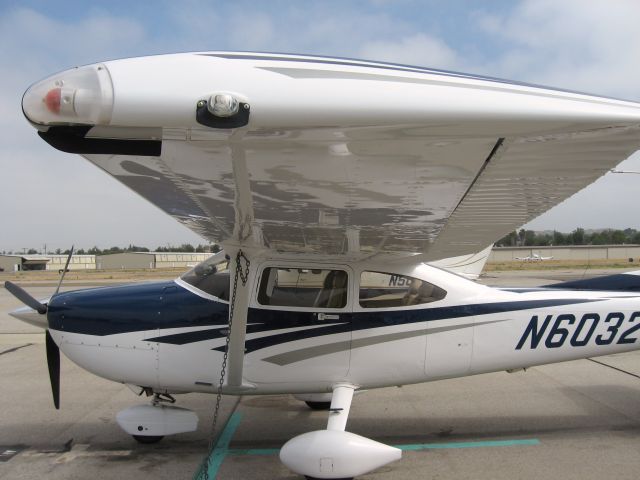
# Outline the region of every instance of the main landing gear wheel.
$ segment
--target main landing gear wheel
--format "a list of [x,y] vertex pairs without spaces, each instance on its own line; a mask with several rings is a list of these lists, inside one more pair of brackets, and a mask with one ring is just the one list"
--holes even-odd
[[330,401],[326,402],[320,401],[305,401],[305,402],[310,409],[315,410],[329,410],[331,406],[331,402]]
[[152,444],[160,442],[164,437],[165,436],[158,436],[136,435],[132,435],[133,438],[138,442],[142,444]]

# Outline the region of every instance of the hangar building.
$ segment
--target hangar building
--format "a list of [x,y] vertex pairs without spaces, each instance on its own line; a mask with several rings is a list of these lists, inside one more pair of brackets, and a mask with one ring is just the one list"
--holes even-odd
[[[96,270],[96,256],[84,254],[82,255],[74,254],[71,259],[67,270]],[[50,259],[49,263],[47,265],[47,270],[54,270],[61,271],[66,263],[68,255],[55,255],[49,254],[45,256]]]
[[532,257],[534,254],[543,257],[551,257],[555,260],[626,260],[633,259],[632,261],[636,262],[640,261],[640,245],[579,245],[575,246],[550,246],[528,247],[494,247],[488,259],[489,262],[503,262],[518,261],[518,258]]
[[[12,255],[6,254],[0,256],[0,267],[6,272],[44,270],[51,270],[60,271],[63,269],[67,259],[67,255]],[[94,270],[96,267],[94,255],[76,255],[74,254],[68,267],[69,270]]]
[[210,257],[211,253],[160,252],[159,252],[127,252],[107,255],[101,255],[96,257],[96,263],[97,269],[107,270],[124,269],[143,269],[166,268],[190,268]]
[[38,255],[14,255],[6,254],[4,255],[0,255],[0,267],[6,272],[10,272],[32,270],[46,270],[49,259],[46,257]]

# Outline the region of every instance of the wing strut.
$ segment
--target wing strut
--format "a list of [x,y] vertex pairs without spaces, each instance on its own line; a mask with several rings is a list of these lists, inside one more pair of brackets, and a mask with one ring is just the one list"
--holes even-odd
[[225,356],[228,361],[228,374],[225,392],[232,393],[238,393],[255,387],[249,384],[243,385],[243,366],[245,350],[245,341],[250,288],[252,284],[250,278],[252,272],[250,259],[250,248],[241,249],[252,242],[254,232],[252,226],[254,218],[253,204],[250,181],[246,163],[246,154],[243,147],[235,144],[232,148],[233,173],[235,186],[235,203],[234,207],[236,218],[234,231],[233,235],[238,246],[224,245],[224,249],[230,257],[230,277],[231,285],[229,311],[229,332],[227,348]]
[[251,270],[251,262],[241,248],[230,259],[230,279],[234,279],[231,287],[229,309],[229,317],[230,333],[228,337],[227,351],[228,373],[225,391],[231,390],[229,394],[236,389],[243,390],[255,388],[251,385],[243,385],[243,366],[245,350],[245,343],[250,284],[249,278]]
[[209,451],[193,478],[197,480],[208,480],[217,439],[214,435],[216,430],[221,402],[222,394],[241,394],[256,387],[251,384],[246,384],[242,382],[246,329],[250,282],[251,262],[241,248],[231,252],[226,248],[227,255],[232,254],[229,258],[230,280],[230,291],[228,325],[228,331],[226,339],[226,346],[221,368],[211,430],[211,436],[209,444]]

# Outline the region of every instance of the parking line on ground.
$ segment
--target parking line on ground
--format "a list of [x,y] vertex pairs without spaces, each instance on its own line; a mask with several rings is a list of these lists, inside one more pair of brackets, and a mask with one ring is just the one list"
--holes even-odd
[[[405,451],[411,451],[443,449],[477,448],[498,447],[521,446],[533,446],[541,444],[538,439],[511,439],[509,440],[479,441],[475,442],[459,442],[441,443],[417,444],[395,445],[395,447]],[[242,456],[243,455],[275,455],[279,453],[279,449],[228,449],[225,454]]]
[[[241,421],[241,414],[238,412],[234,412],[229,419],[224,428],[218,440],[205,465],[208,473],[207,477],[211,480],[215,479],[219,469],[222,463],[229,452],[229,445],[234,434]],[[199,480],[205,478],[204,471],[201,467],[194,476],[194,480]]]

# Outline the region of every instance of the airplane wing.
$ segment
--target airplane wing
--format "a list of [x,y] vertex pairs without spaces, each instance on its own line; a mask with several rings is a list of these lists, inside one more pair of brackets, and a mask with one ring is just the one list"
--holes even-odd
[[[424,261],[474,254],[585,187],[640,148],[640,104],[456,73],[379,63],[303,56],[209,52],[128,59],[86,67],[108,71],[112,91],[101,94],[104,107],[84,126],[61,126],[47,118],[43,120],[30,98],[47,90],[37,84],[25,94],[24,113],[41,130],[40,135],[58,149],[78,153],[206,239],[215,242],[248,242],[278,251],[365,256],[376,254],[419,254]],[[208,124],[198,117],[202,107],[219,92],[234,99],[242,106],[237,116]]]

